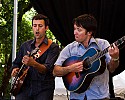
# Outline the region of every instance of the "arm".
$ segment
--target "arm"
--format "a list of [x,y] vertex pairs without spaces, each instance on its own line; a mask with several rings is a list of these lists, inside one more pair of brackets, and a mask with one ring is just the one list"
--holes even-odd
[[109,49],[108,50],[111,57],[111,59],[109,63],[108,64],[108,68],[111,73],[113,73],[115,70],[119,65],[119,50],[117,46],[116,47],[114,43],[113,46],[109,47]]
[[111,73],[113,73],[115,70],[119,65],[119,60],[117,60],[115,61],[112,57],[111,60],[109,64],[108,63],[108,68]]
[[12,77],[16,76],[17,73],[22,65],[22,61],[21,63],[23,55],[23,49],[22,44],[21,46],[18,53],[17,52],[17,56],[13,62],[11,67],[10,70],[11,76],[14,76]]
[[68,66],[63,67],[58,65],[55,65],[53,72],[53,75],[56,76],[63,76],[71,72],[79,72],[83,71],[83,61],[79,62],[78,62]]
[[15,77],[19,70],[19,68],[13,68],[11,75],[11,76]]
[[22,61],[25,65],[34,67],[36,69],[41,73],[45,73],[45,72],[53,70],[54,64],[57,58],[59,53],[59,49],[58,45],[52,44],[50,47],[43,56],[45,58],[40,57],[42,58],[38,58],[39,62],[38,63],[36,59],[35,61],[32,57],[24,56]]
[[63,67],[56,65],[55,66],[53,71],[53,75],[56,76],[63,76],[69,73],[70,71],[69,67],[67,66],[68,67]]
[[46,71],[46,67],[44,65],[37,62],[31,57],[30,57],[26,55],[25,55],[22,60],[23,64],[27,65],[28,66],[32,66],[37,69],[40,73],[45,73]]

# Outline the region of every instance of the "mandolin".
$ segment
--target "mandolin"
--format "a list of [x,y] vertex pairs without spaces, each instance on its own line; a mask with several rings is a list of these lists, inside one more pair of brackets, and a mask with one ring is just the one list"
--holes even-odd
[[[23,64],[14,78],[12,82],[11,91],[10,89],[10,94],[14,96],[17,95],[21,88],[21,86],[22,86],[26,76],[27,76],[27,74],[29,67],[27,67]],[[30,57],[34,57],[35,58],[36,57],[37,58],[36,54],[37,55],[38,55],[39,49],[40,48],[34,48],[36,49],[32,50],[28,56]]]

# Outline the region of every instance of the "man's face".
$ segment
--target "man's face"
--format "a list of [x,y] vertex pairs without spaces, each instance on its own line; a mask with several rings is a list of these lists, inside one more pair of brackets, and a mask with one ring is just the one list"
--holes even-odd
[[78,26],[74,24],[74,32],[75,40],[78,42],[85,42],[86,41],[88,36],[87,31],[87,30],[82,27],[78,27]]
[[43,20],[33,20],[33,24],[32,27],[34,35],[34,36],[36,39],[40,39],[44,36],[45,36],[46,33],[45,33],[48,28],[47,25],[45,28],[45,21]]

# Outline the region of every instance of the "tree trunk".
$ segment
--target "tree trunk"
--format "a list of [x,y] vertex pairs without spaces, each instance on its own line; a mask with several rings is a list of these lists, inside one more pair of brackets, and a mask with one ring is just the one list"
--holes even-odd
[[9,70],[11,68],[12,62],[12,54],[11,56],[10,54],[9,59],[7,63],[4,67],[4,73],[2,79],[2,83],[0,87],[0,98],[6,98],[4,97],[10,93],[7,92],[7,88],[9,84],[9,80],[11,77]]

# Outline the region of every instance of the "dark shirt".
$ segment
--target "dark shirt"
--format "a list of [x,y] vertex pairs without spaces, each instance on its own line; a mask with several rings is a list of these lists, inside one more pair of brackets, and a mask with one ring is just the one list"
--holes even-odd
[[[39,93],[42,91],[48,90],[48,89],[52,90],[53,89],[54,91],[55,87],[55,82],[54,77],[52,73],[54,66],[54,64],[59,54],[59,48],[57,44],[53,42],[49,48],[50,49],[48,49],[38,58],[35,60],[41,64],[44,64],[47,69],[47,72],[43,74],[41,73],[37,70],[31,66],[30,67],[28,71],[28,73],[21,88],[21,91],[20,92],[24,90],[28,90],[29,92],[29,96],[38,94]],[[12,69],[16,67],[19,67],[19,69],[22,65],[22,60],[23,56],[27,55],[27,51],[31,52],[31,51],[35,49],[35,40],[36,39],[27,41],[21,45],[21,46],[16,58],[13,63],[12,68]],[[40,45],[44,42],[46,44],[48,44],[47,38],[46,37]]]

